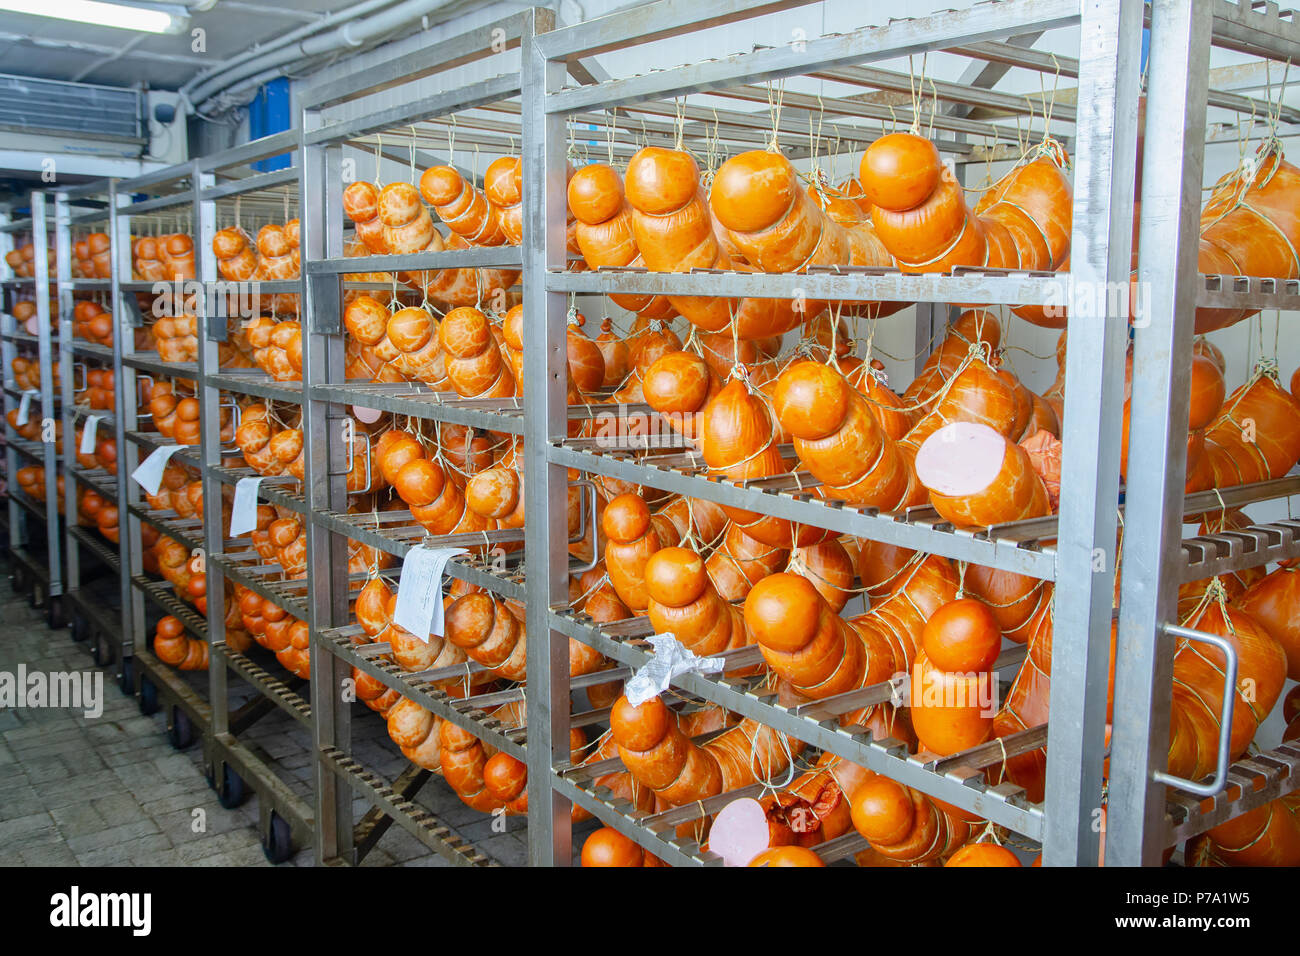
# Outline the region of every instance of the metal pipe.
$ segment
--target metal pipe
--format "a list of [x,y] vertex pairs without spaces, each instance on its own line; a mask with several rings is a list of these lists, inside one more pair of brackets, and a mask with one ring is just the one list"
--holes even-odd
[[195,88],[220,76],[224,73],[252,60],[319,32],[339,23],[392,5],[398,0],[364,0],[359,3],[340,11],[327,14],[318,20],[293,29],[263,44],[255,45],[250,49],[198,74],[181,87],[180,91],[183,101],[188,102]]
[[287,46],[257,55],[233,68],[225,68],[217,75],[192,85],[184,92],[186,101],[197,106],[238,82],[252,76],[302,60],[361,46],[368,41],[382,36],[451,4],[456,0],[406,0],[398,5],[363,20],[350,17],[341,26],[322,34],[313,35]]

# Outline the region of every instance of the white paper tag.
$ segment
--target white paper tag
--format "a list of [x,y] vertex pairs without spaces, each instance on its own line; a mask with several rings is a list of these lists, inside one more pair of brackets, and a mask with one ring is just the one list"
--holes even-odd
[[647,641],[655,648],[652,658],[626,682],[624,691],[628,701],[634,706],[639,706],[668,689],[673,678],[689,672],[714,673],[722,671],[725,665],[721,658],[700,658],[679,642],[671,632],[648,636]]
[[264,476],[241,477],[236,484],[231,511],[230,533],[233,538],[256,529],[258,501],[257,494],[259,486]]
[[426,643],[430,634],[442,635],[443,629],[442,578],[446,562],[454,556],[467,553],[466,549],[446,548],[439,549],[415,546],[405,556],[399,582],[393,617],[394,623]]
[[90,455],[94,453],[96,444],[96,432],[98,424],[104,416],[90,415],[85,420],[79,451],[83,455]]
[[166,466],[171,456],[181,449],[181,445],[168,445],[159,447],[152,453],[136,468],[131,476],[149,495],[157,495]]
[[22,426],[28,424],[30,405],[33,397],[39,395],[39,390],[28,389],[23,392],[21,396],[16,419],[17,425]]

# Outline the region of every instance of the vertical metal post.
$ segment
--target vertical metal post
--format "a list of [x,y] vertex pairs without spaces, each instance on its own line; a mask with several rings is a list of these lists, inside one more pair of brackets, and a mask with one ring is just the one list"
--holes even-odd
[[110,252],[110,306],[114,327],[113,338],[114,408],[113,434],[118,456],[115,479],[116,502],[119,512],[119,592],[122,621],[122,644],[118,656],[119,677],[124,671],[133,633],[125,628],[131,618],[131,600],[134,589],[131,579],[140,565],[140,549],[132,546],[126,502],[128,479],[125,452],[127,441],[125,435],[127,421],[135,421],[137,390],[126,386],[122,357],[127,347],[126,338],[134,333],[125,318],[120,289],[121,271],[130,260],[129,222],[118,214],[118,208],[129,198],[118,192],[116,180],[110,180],[108,189]]
[[[116,435],[118,454],[119,523],[120,535],[127,543],[128,564],[123,562],[122,651],[123,660],[133,655],[136,636],[144,640],[146,621],[144,597],[131,579],[143,575],[142,521],[129,511],[129,506],[143,500],[141,489],[129,478],[140,462],[139,446],[126,438],[126,430],[139,429],[139,378],[135,369],[122,363],[122,357],[135,354],[134,293],[123,289],[122,284],[131,280],[131,215],[120,215],[120,210],[131,205],[130,194],[114,192],[117,203],[116,227],[111,244],[113,260],[112,292],[113,309],[117,320],[115,338],[116,359],[115,378],[120,384],[122,400],[118,407]],[[140,675],[137,669],[134,679],[138,683]]]
[[[45,475],[46,536],[49,579],[47,596],[51,599],[62,594],[57,483],[57,456],[54,440],[46,440],[46,428],[54,421],[53,348],[49,299],[49,269],[46,197],[45,192],[37,190],[32,193],[32,228],[35,259],[35,278],[34,295],[37,307],[38,329],[38,353],[41,381],[41,405],[43,456]],[[61,369],[61,375],[69,375],[71,370]]]
[[[212,242],[216,232],[216,203],[201,198],[202,191],[215,185],[214,173],[202,171],[195,161],[190,177],[194,204],[196,272],[199,290],[197,302],[198,344],[196,390],[200,405],[200,476],[204,501],[215,505],[222,501],[222,483],[211,470],[221,464],[220,391],[208,384],[208,376],[218,374],[220,367],[219,341],[210,325],[214,321],[224,323],[224,319],[214,319],[213,297],[209,295],[209,284],[218,279],[216,258],[212,251]],[[224,575],[210,556],[224,552],[224,540],[219,507],[205,508],[202,548],[207,590],[207,634],[209,645],[208,681],[211,712],[210,733],[214,738],[229,731],[228,671],[224,653],[226,601]]]
[[1154,0],[1152,11],[1141,206],[1139,282],[1147,293],[1148,313],[1135,328],[1128,475],[1141,478],[1127,484],[1125,547],[1116,664],[1106,856],[1107,866],[1158,865],[1164,848],[1165,787],[1153,783],[1152,773],[1167,769],[1174,641],[1160,632],[1163,624],[1176,618],[1178,578],[1169,573],[1181,540],[1196,282],[1212,7],[1175,0]]
[[1046,865],[1097,865],[1099,851],[1103,761],[1116,548],[1120,436],[1128,313],[1105,292],[1128,285],[1130,266],[1142,6],[1141,0],[1090,0],[1083,4],[1080,32],[1079,131],[1076,151],[1071,270],[1059,526],[1051,681],[1051,715],[1048,732],[1045,807],[1047,826],[1043,860]]
[[55,272],[58,312],[57,317],[61,412],[64,437],[62,451],[65,478],[64,499],[65,518],[63,544],[66,563],[64,581],[69,592],[80,587],[80,547],[71,530],[77,523],[77,492],[79,485],[68,466],[76,466],[75,409],[75,356],[72,350],[73,323],[72,318],[73,301],[71,263],[70,213],[67,193],[58,191],[54,196],[55,226]]
[[[331,442],[331,430],[342,424],[332,414],[330,404],[311,397],[314,385],[344,381],[344,342],[337,329],[341,319],[341,276],[333,275],[311,276],[307,263],[343,255],[342,148],[336,144],[324,147],[302,147],[300,185],[302,207],[300,211],[303,289],[303,427],[306,495],[309,509],[306,531],[309,558],[311,702],[314,721],[316,853],[318,865],[340,857],[350,862],[352,851],[352,795],[350,785],[331,770],[320,756],[325,747],[349,751],[351,747],[351,712],[342,692],[352,673],[343,660],[321,647],[318,635],[322,629],[347,624],[349,583],[346,541],[310,518],[317,510],[347,511],[345,470],[335,465],[345,451],[341,442]],[[302,130],[316,129],[320,123],[318,111],[304,110]]]
[[[16,487],[17,455],[11,442],[7,441],[5,451],[6,479],[10,490],[7,505],[9,534],[8,547],[12,550],[25,545],[27,541],[26,512],[18,505],[12,491]],[[3,363],[3,374],[5,382],[10,382],[13,371],[13,361],[17,354],[17,349],[12,339],[6,338],[0,342],[0,359]],[[0,303],[2,317],[0,327],[7,336],[17,331],[17,322],[11,311],[13,294],[9,292]],[[0,254],[6,254],[15,248],[13,233],[7,230],[0,233]],[[16,407],[18,401],[5,392],[3,403],[5,413]],[[0,216],[0,222],[7,226],[12,220],[7,213]],[[6,263],[5,272],[12,272]]]
[[531,30],[522,43],[522,127],[524,202],[523,268],[525,323],[525,458],[527,597],[528,685],[527,750],[529,780],[536,789],[528,802],[529,861],[534,867],[571,864],[571,804],[550,786],[556,763],[569,760],[570,699],[567,637],[549,629],[550,607],[567,601],[566,469],[550,461],[550,440],[564,436],[567,420],[567,360],[564,294],[547,290],[545,273],[565,269],[566,198],[564,117],[545,112],[547,93],[560,88],[566,75],[563,62],[545,60],[532,42]]

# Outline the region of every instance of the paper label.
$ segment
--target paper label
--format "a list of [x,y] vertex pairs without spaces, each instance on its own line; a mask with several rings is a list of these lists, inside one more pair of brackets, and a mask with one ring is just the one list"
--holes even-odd
[[230,533],[232,537],[239,536],[255,529],[257,524],[258,488],[264,476],[241,477],[236,484],[230,519]]
[[94,453],[96,444],[96,433],[98,424],[104,416],[91,415],[86,418],[83,430],[79,451],[83,455],[90,455]]
[[725,668],[724,660],[717,658],[700,658],[679,642],[671,632],[650,635],[647,639],[654,649],[650,660],[626,682],[624,690],[627,700],[634,706],[639,706],[668,689],[673,678],[691,672],[706,674],[720,672]]
[[446,563],[454,556],[467,553],[466,549],[446,548],[427,548],[417,545],[407,553],[403,563],[393,617],[394,623],[426,643],[430,634],[442,635],[443,630],[442,578]]
[[21,396],[17,413],[16,421],[19,426],[27,425],[29,418],[29,413],[31,401],[33,397],[39,395],[39,390],[28,389],[23,392]]
[[181,445],[167,445],[159,447],[144,460],[135,470],[131,476],[148,494],[155,496],[158,492],[166,466],[171,456],[181,449]]

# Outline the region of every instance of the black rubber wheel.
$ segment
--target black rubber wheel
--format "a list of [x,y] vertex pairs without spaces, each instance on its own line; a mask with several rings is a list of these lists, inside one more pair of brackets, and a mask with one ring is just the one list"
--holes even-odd
[[17,595],[24,594],[28,589],[29,584],[27,570],[20,565],[16,564],[13,569],[11,577],[11,585],[13,592]]
[[73,641],[79,643],[83,642],[91,635],[91,625],[84,615],[75,612],[71,615],[70,626],[70,636]]
[[223,808],[233,809],[243,804],[246,798],[244,782],[237,772],[227,765],[222,765],[221,784],[217,790],[218,802]]
[[134,695],[134,663],[132,657],[125,657],[122,662],[122,666],[118,678],[118,685],[122,694],[129,697]]
[[146,716],[156,713],[159,708],[157,689],[156,685],[147,677],[142,677],[140,683],[139,708],[141,713]]
[[62,597],[50,597],[47,603],[46,613],[47,625],[52,630],[56,630],[68,626],[64,610],[64,603]]
[[114,646],[107,641],[106,637],[102,634],[94,633],[91,639],[91,650],[93,662],[98,666],[109,666],[115,661],[116,657]]
[[193,725],[187,713],[177,706],[173,705],[171,709],[171,715],[169,723],[169,739],[173,747],[178,750],[184,750],[194,743],[194,732]]
[[288,861],[293,853],[290,827],[285,820],[272,810],[269,817],[269,827],[262,837],[262,846],[264,854],[270,863],[279,864]]

